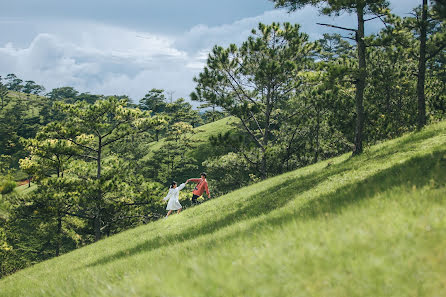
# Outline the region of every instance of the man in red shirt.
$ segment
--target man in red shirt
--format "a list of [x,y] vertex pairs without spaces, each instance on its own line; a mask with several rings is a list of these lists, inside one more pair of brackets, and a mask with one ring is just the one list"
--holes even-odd
[[197,204],[197,199],[206,191],[209,200],[211,198],[210,195],[209,189],[208,188],[208,184],[206,178],[206,173],[202,172],[204,173],[201,173],[201,178],[196,178],[188,179],[187,182],[192,182],[197,183],[197,185],[194,189],[193,191],[192,202],[193,204]]

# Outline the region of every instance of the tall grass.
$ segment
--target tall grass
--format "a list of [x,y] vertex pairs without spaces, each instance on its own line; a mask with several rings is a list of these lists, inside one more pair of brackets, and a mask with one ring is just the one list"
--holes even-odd
[[369,148],[363,155],[353,158],[347,155],[324,161],[238,190],[168,218],[127,231],[94,244],[23,270],[0,281],[0,296],[446,296],[446,121],[428,127],[424,130]]

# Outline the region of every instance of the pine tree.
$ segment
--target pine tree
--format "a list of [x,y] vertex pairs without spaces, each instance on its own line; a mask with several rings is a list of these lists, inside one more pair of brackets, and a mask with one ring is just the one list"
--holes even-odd
[[319,7],[321,12],[328,15],[336,15],[344,12],[355,13],[357,20],[357,27],[356,29],[327,24],[319,24],[326,26],[336,28],[350,32],[353,32],[354,36],[348,38],[352,39],[356,42],[357,48],[358,68],[356,78],[356,93],[355,98],[356,106],[355,145],[353,155],[361,154],[363,150],[364,111],[364,91],[366,87],[367,72],[366,67],[366,56],[365,25],[366,22],[375,18],[373,17],[366,19],[366,15],[371,14],[382,14],[384,9],[388,7],[388,2],[384,0],[297,0],[273,0],[277,7],[287,7],[290,11],[294,11],[307,5],[311,5]]

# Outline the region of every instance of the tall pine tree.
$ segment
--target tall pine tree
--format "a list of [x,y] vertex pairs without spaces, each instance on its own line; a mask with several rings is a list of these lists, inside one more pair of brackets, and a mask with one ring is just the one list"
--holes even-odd
[[365,27],[365,23],[370,20],[374,19],[374,16],[366,20],[366,16],[372,14],[379,15],[389,6],[388,1],[382,0],[273,0],[277,7],[287,7],[291,12],[302,8],[307,5],[317,6],[323,14],[330,15],[338,15],[343,12],[352,13],[356,14],[357,22],[357,27],[356,29],[326,24],[319,24],[351,32],[353,32],[354,37],[349,37],[356,42],[358,63],[357,76],[355,81],[356,85],[356,95],[355,95],[356,109],[355,147],[352,155],[359,155],[363,150],[364,109],[364,92],[366,85],[367,72],[366,67],[366,56]]

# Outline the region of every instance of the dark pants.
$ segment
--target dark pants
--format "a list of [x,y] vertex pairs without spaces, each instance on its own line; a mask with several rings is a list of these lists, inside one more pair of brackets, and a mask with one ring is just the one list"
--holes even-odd
[[193,193],[192,200],[192,204],[197,204],[198,203],[197,199],[201,196],[198,196],[194,194]]

